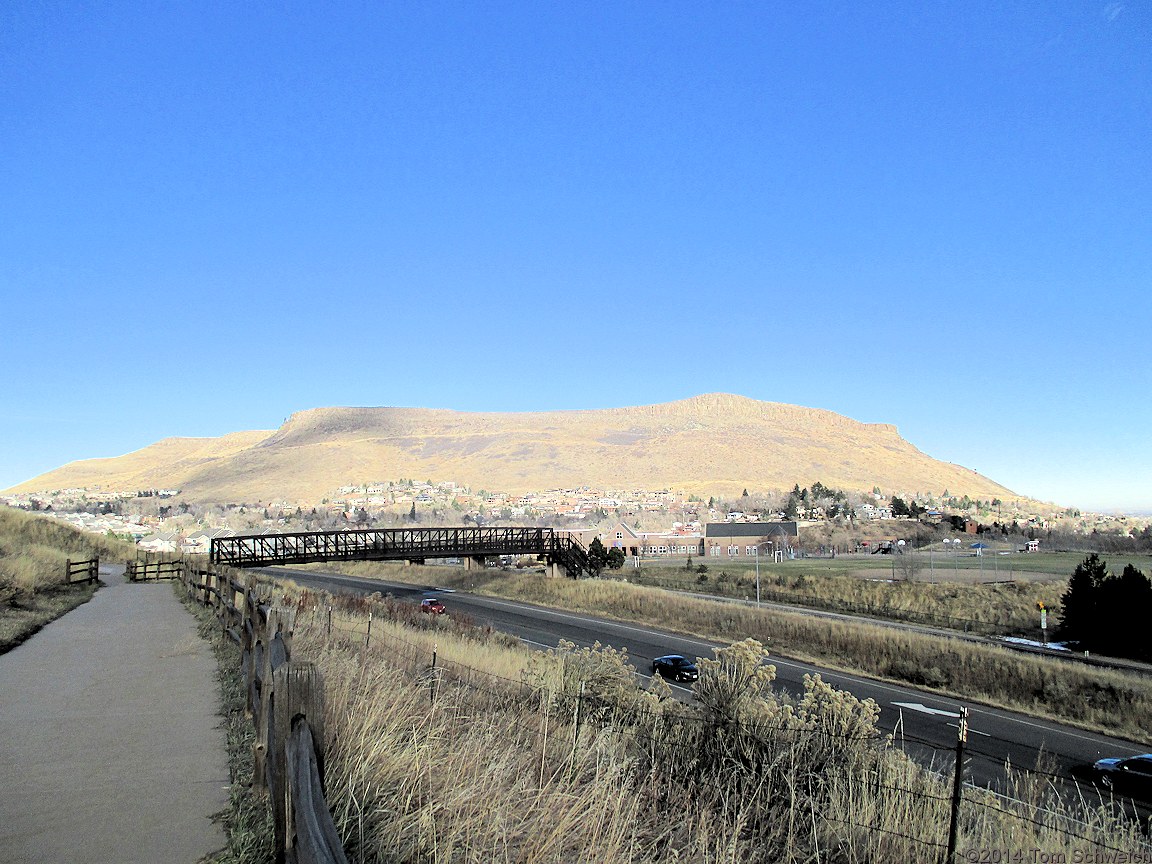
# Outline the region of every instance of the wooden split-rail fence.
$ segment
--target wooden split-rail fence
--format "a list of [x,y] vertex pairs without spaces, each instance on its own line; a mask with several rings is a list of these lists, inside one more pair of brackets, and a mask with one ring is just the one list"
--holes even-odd
[[186,567],[185,562],[178,560],[159,560],[139,559],[126,562],[126,575],[129,581],[183,580]]
[[90,584],[98,580],[99,557],[88,560],[80,561],[67,560],[66,565],[66,583],[71,584],[88,583]]
[[[291,660],[295,608],[271,605],[260,592],[259,578],[247,573],[240,581],[226,568],[199,569],[184,562],[136,562],[145,578],[179,578],[191,598],[214,609],[224,634],[240,644],[247,687],[246,712],[252,719],[256,730],[253,789],[269,795],[274,824],[275,860],[280,864],[348,864],[326,800],[324,786],[324,703],[322,678],[315,664]],[[172,568],[178,568],[178,575],[167,576]]]

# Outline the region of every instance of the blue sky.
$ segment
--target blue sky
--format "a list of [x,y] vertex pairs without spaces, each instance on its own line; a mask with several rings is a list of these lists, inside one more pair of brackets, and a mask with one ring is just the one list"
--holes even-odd
[[522,412],[651,404],[714,391],[827,409],[862,421],[891,423],[926,454],[973,468],[1019,493],[1074,507],[1152,511],[1152,353],[1152,10],[1138,3],[500,3],[74,3],[10,0],[0,7],[0,329],[3,339],[1,489],[75,459],[123,454],[163,438],[277,427],[292,411],[329,405],[383,405]]

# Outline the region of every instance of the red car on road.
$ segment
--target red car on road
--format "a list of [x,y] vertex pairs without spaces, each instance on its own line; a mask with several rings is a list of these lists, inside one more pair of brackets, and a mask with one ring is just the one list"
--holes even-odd
[[420,610],[425,613],[436,614],[442,614],[446,611],[444,605],[439,599],[433,598],[427,598],[421,601]]

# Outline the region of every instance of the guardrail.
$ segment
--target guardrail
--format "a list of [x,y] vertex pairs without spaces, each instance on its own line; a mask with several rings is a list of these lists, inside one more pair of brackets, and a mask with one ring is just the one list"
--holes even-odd
[[99,557],[88,560],[75,562],[70,560],[66,561],[66,577],[65,581],[67,584],[92,583],[98,580]]
[[324,793],[324,700],[322,679],[315,664],[290,660],[295,609],[271,605],[259,594],[260,579],[247,574],[244,582],[216,568],[198,569],[182,562],[168,562],[180,566],[180,580],[191,598],[214,609],[224,634],[241,645],[243,667],[247,688],[246,712],[252,719],[258,737],[254,749],[254,791],[268,794],[273,816],[275,861],[279,864],[347,864],[342,842],[334,826]]

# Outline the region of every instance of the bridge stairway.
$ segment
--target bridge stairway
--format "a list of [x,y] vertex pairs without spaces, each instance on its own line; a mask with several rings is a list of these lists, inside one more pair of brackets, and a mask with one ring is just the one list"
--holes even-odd
[[583,575],[590,575],[589,557],[586,548],[578,541],[570,537],[556,537],[552,556],[555,560],[566,572],[571,578],[578,578]]

